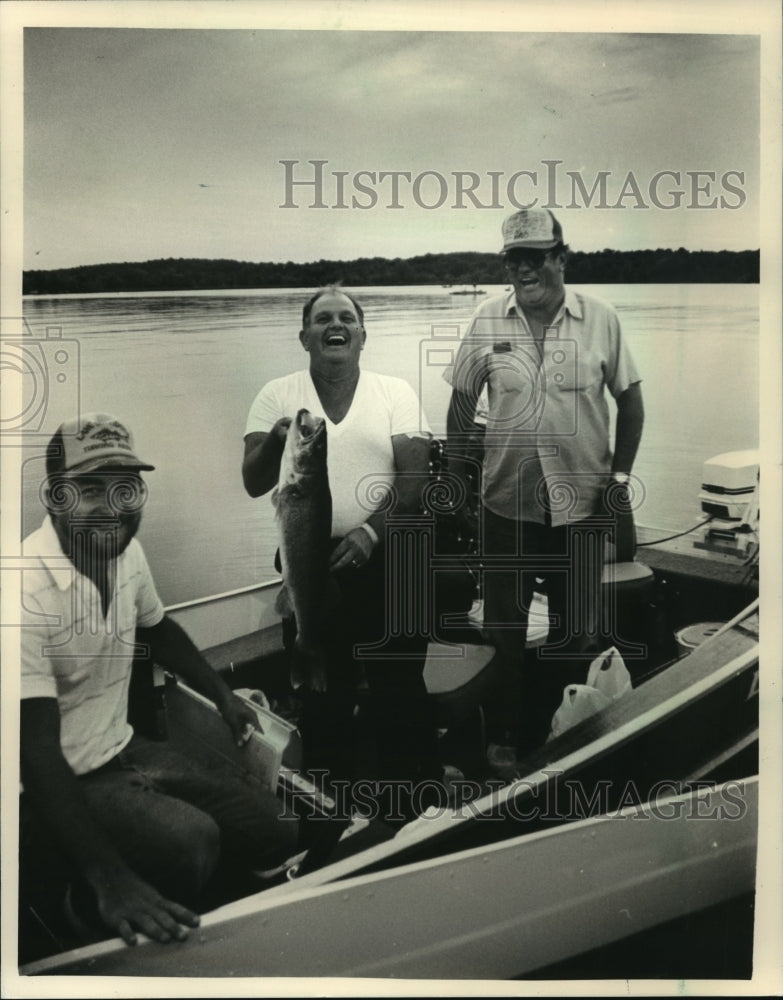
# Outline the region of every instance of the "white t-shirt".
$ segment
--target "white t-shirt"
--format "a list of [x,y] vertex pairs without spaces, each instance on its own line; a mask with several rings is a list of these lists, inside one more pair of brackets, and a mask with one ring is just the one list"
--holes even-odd
[[249,412],[245,433],[269,432],[277,420],[284,416],[294,418],[299,409],[304,408],[325,419],[327,430],[327,464],[333,508],[332,537],[341,537],[365,521],[382,503],[384,487],[392,482],[395,472],[392,436],[403,434],[419,437],[429,437],[430,429],[417,397],[410,385],[400,378],[366,371],[361,371],[350,410],[339,424],[332,423],[325,413],[308,369],[267,382],[256,397]]

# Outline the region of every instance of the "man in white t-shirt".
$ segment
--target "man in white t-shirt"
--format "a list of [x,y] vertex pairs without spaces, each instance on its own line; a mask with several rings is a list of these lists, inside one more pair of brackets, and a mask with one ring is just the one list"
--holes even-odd
[[[335,778],[369,777],[357,769],[350,732],[357,687],[363,671],[370,689],[370,708],[378,754],[377,778],[402,781],[434,777],[436,732],[423,679],[427,635],[395,635],[387,626],[386,573],[387,517],[419,513],[429,466],[430,432],[415,392],[403,379],[361,370],[359,362],[366,338],[363,311],[356,299],[335,285],[320,289],[304,306],[300,343],[309,356],[309,367],[265,384],[254,400],[246,423],[243,477],[246,490],[253,497],[263,496],[277,486],[283,449],[291,420],[302,407],[326,421],[328,477],[332,500],[332,548],[330,569],[341,593],[340,607],[329,617],[327,690],[305,691],[302,730],[309,767],[326,767]],[[356,646],[383,644],[382,656],[358,659]],[[394,505],[384,503],[384,486],[393,490]],[[406,571],[396,564],[394,572]]]
[[99,937],[101,924],[134,945],[138,930],[159,941],[181,940],[194,925],[218,864],[230,860],[257,870],[270,867],[296,852],[298,832],[273,794],[222,774],[208,774],[164,741],[145,739],[128,722],[128,694],[134,658],[170,667],[214,702],[238,745],[246,743],[258,718],[215,673],[183,630],[165,614],[137,534],[148,492],[140,472],[155,468],[137,458],[130,430],[118,419],[106,413],[89,413],[61,425],[49,443],[44,501],[49,514],[40,528],[25,539],[21,680],[20,752],[23,791],[20,804],[20,847],[23,890],[63,882],[63,906],[72,927]]

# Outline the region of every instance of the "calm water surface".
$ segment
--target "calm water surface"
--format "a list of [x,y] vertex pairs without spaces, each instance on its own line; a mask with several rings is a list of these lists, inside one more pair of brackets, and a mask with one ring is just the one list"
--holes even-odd
[[[240,473],[246,415],[256,392],[268,380],[306,366],[307,358],[297,339],[306,290],[40,297],[25,299],[25,316],[36,338],[45,338],[47,326],[62,328],[62,336],[79,342],[79,405],[82,411],[102,409],[118,414],[132,426],[140,455],[158,468],[146,476],[152,491],[140,534],[165,604],[248,585],[275,576],[272,563],[276,542],[269,496],[253,501],[244,493]],[[758,446],[758,285],[603,285],[583,288],[615,304],[642,377],[647,420],[635,471],[645,483],[646,497],[636,516],[640,523],[661,528],[663,533],[688,528],[698,520],[702,462],[718,453]],[[426,358],[444,359],[483,296],[451,295],[449,288],[416,286],[356,289],[366,313],[368,337],[362,367],[403,377],[419,392],[434,432],[443,433],[449,393],[439,365]],[[42,520],[38,494],[43,468],[42,449],[26,452],[22,533],[35,529]],[[73,395],[52,393],[48,402],[44,431],[73,414]],[[503,290],[485,285],[489,295]]]

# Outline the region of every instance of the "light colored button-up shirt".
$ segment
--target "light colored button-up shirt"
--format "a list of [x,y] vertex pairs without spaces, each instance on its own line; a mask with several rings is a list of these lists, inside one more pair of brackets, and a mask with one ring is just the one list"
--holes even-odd
[[505,518],[546,523],[548,509],[554,526],[591,516],[611,467],[610,426],[606,389],[615,399],[640,379],[623,336],[617,314],[610,304],[567,288],[562,308],[537,343],[512,291],[484,302],[475,313],[459,349],[452,376],[453,388],[474,395],[486,386],[489,400],[483,469],[482,501],[490,511]]
[[165,616],[141,544],[134,538],[116,562],[117,574],[110,605],[104,617],[99,591],[91,580],[79,573],[63,553],[51,521],[48,516],[40,528],[24,541],[24,553],[30,565],[23,573],[23,625],[21,631],[21,698],[57,698],[61,720],[61,746],[66,759],[76,774],[87,773],[108,762],[129,742],[133,731],[127,721],[128,690],[135,647],[135,627],[152,627]]

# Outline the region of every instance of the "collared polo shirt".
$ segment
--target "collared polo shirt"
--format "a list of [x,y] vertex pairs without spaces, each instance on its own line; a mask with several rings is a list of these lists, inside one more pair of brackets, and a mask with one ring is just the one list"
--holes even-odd
[[29,566],[23,573],[23,626],[21,630],[21,698],[57,698],[61,720],[61,745],[65,758],[76,774],[88,773],[108,762],[129,742],[133,731],[127,720],[128,689],[135,648],[135,627],[151,627],[160,622],[165,614],[140,543],[134,538],[116,561],[117,574],[110,606],[105,617],[96,585],[77,571],[64,554],[51,521],[48,516],[40,528],[24,541],[24,552]]
[[615,308],[601,300],[567,288],[562,308],[545,331],[543,340],[537,344],[513,291],[488,300],[477,309],[459,349],[452,374],[453,388],[476,396],[486,386],[488,405],[482,492],[482,501],[494,514],[511,519],[558,525],[591,516],[611,466],[610,425],[606,389],[615,399],[640,379],[622,333]]

